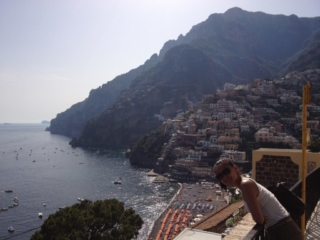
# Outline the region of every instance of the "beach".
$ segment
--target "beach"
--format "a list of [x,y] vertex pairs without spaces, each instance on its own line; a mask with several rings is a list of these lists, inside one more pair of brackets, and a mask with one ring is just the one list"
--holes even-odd
[[174,237],[186,227],[190,227],[213,212],[226,205],[230,201],[229,192],[221,191],[220,186],[214,183],[203,182],[201,183],[186,183],[180,184],[181,188],[173,198],[166,209],[155,222],[149,236],[148,240],[163,239],[167,235],[169,239]]

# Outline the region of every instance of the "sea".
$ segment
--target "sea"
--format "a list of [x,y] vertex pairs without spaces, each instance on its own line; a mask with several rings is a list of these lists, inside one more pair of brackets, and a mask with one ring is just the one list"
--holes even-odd
[[[64,136],[51,134],[45,130],[48,125],[44,124],[0,124],[0,208],[9,208],[5,211],[0,211],[0,240],[11,239],[29,239],[38,230],[49,215],[59,211],[59,208],[79,203],[78,198],[88,199],[92,201],[115,198],[125,203],[125,208],[133,208],[142,218],[144,223],[139,233],[138,239],[145,240],[149,235],[156,220],[166,208],[179,189],[179,185],[175,183],[156,184],[152,182],[153,178],[146,175],[151,170],[132,166],[125,156],[125,149],[104,150],[94,149],[72,148],[69,144],[71,139]],[[12,205],[16,196],[19,200],[19,205],[11,208],[7,206]],[[8,226],[13,226],[15,232],[8,232]],[[42,212],[43,218],[38,217],[39,212]],[[121,184],[114,184],[114,181],[121,181]],[[4,192],[11,189],[13,192]],[[160,198],[159,195],[166,195]]]

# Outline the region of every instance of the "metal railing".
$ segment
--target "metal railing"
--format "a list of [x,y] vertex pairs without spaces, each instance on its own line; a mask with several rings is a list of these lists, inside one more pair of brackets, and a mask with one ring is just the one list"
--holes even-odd
[[[317,204],[320,199],[320,190],[319,186],[320,180],[320,167],[319,167],[308,174],[306,178],[306,202],[305,219],[305,223],[307,224]],[[267,239],[264,227],[262,225],[256,224],[243,239],[244,240],[262,240]],[[302,182],[300,179],[295,185],[290,188],[290,190],[298,196],[301,197],[302,186]],[[300,228],[301,226],[301,218],[297,219],[294,219],[294,220]]]
[[[309,220],[317,204],[320,199],[320,190],[319,186],[320,180],[320,167],[319,167],[308,174],[306,178],[306,206],[305,213],[306,225]],[[289,189],[298,196],[301,196],[302,187],[302,183],[300,179],[294,186]],[[301,219],[298,219],[296,222],[299,227],[301,226]]]

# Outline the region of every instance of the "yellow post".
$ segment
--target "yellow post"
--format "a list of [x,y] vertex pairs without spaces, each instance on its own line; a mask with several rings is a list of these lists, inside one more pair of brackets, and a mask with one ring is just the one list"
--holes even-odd
[[[311,100],[311,90],[310,92],[311,87],[309,81],[303,88],[303,109],[302,130],[302,199],[306,204],[306,157],[307,139],[307,105],[310,104]],[[304,237],[305,233],[305,225],[306,227],[305,218],[305,213],[304,213],[301,218],[301,231]]]

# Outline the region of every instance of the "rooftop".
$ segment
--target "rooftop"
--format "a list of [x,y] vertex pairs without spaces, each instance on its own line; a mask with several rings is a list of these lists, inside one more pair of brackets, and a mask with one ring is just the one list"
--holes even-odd
[[202,220],[198,222],[194,225],[193,226],[194,229],[203,230],[207,230],[213,227],[227,219],[231,215],[243,205],[243,201],[242,201],[232,204],[220,209],[218,212],[214,212]]

